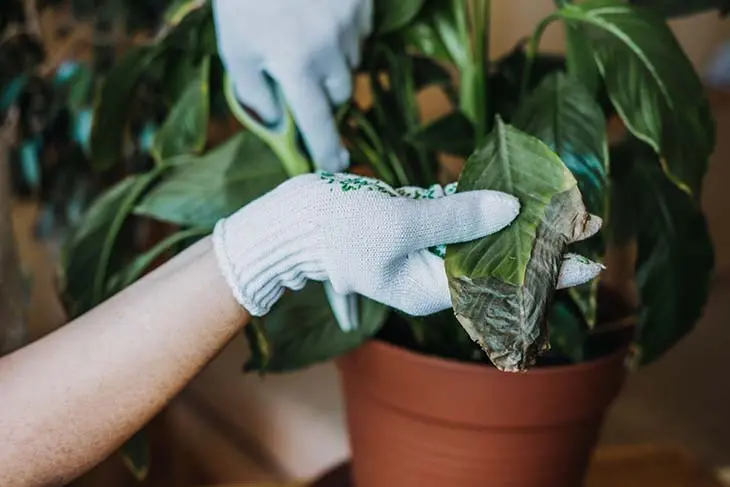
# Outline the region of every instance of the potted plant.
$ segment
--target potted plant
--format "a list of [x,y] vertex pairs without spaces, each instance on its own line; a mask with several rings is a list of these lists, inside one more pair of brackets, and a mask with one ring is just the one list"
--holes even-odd
[[[284,297],[269,315],[245,328],[252,351],[247,370],[284,373],[337,357],[342,372],[357,485],[473,485],[578,486],[606,410],[621,387],[626,359],[635,365],[653,362],[693,328],[705,302],[713,266],[713,251],[698,199],[714,141],[714,124],[699,79],[667,25],[666,17],[713,7],[712,2],[589,0],[582,2],[561,1],[526,40],[501,59],[488,60],[490,1],[407,0],[394,2],[376,1],[376,31],[366,45],[360,74],[371,84],[372,104],[355,102],[336,110],[342,136],[351,152],[354,169],[396,186],[444,184],[459,180],[458,191],[488,187],[519,195],[524,207],[516,222],[494,239],[446,248],[446,266],[456,310],[417,320],[361,297],[359,329],[347,332],[339,329],[319,282]],[[108,73],[97,94],[90,145],[94,167],[104,172],[120,163],[121,148],[129,136],[129,106],[143,78],[157,81],[171,103],[149,146],[154,166],[128,176],[97,199],[68,239],[63,266],[63,296],[72,316],[82,313],[140,277],[155,261],[175,253],[209,232],[217,220],[313,165],[301,158],[291,118],[284,133],[263,137],[255,130],[236,129],[211,139],[212,120],[227,120],[240,111],[218,59],[210,7],[206,1],[181,2],[158,37],[130,50]],[[607,279],[553,294],[557,259],[565,249],[565,240],[545,238],[559,195],[571,193],[564,210],[576,212],[582,208],[605,218],[599,235],[571,247],[581,255],[629,270],[636,296]],[[472,339],[494,339],[501,346],[514,342],[514,328],[503,327],[511,341],[498,334],[494,319],[465,312],[458,281],[494,278],[519,297],[540,289],[543,313],[530,321],[513,311],[502,314],[503,321],[524,327],[526,340],[514,367],[498,360],[499,347],[484,345],[492,361]],[[174,230],[144,253],[121,252],[125,226],[141,218],[169,223]],[[454,106],[448,114],[426,125],[421,121],[416,95],[426,87],[439,87]],[[555,21],[566,28],[566,57],[548,56],[539,53],[541,33]],[[608,120],[619,120],[623,128],[614,142],[608,143]],[[532,243],[549,241],[550,260],[532,253]],[[445,153],[467,163],[442,164]],[[534,265],[551,263],[550,271],[536,274]],[[529,371],[517,374],[498,370],[531,366]],[[536,346],[549,338],[550,348]]]

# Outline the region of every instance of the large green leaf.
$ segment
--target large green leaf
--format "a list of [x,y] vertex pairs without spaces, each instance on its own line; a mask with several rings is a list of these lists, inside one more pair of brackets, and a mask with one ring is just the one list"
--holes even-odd
[[706,11],[719,9],[723,15],[726,15],[730,9],[730,0],[630,0],[631,4],[649,8],[658,13],[667,17],[676,17],[690,15]]
[[657,359],[691,330],[700,316],[707,300],[714,264],[713,248],[704,217],[697,203],[671,183],[662,173],[657,162],[643,160],[636,163],[633,168],[634,187],[641,187],[642,191],[633,193],[633,204],[638,214],[638,244],[639,254],[637,272],[637,283],[640,295],[641,305],[636,343],[642,363],[648,363]]
[[150,174],[128,177],[109,189],[93,202],[84,215],[79,225],[73,229],[64,245],[61,262],[62,270],[62,292],[68,313],[73,318],[87,311],[108,297],[104,291],[107,276],[111,274],[109,269],[112,258],[118,257],[113,251],[119,234],[136,201],[157,174]]
[[196,75],[188,83],[179,100],[175,103],[162,126],[155,136],[152,151],[154,157],[159,162],[171,157],[201,151],[205,145],[207,134],[209,111],[209,83],[210,59],[206,56],[199,65]]
[[[514,120],[515,126],[540,139],[555,151],[576,179],[587,209],[591,213],[605,217],[606,212],[608,159],[605,118],[603,112],[593,96],[582,83],[561,72],[555,72],[545,77],[537,88],[523,103]],[[595,324],[597,287],[594,281],[572,289],[570,293],[583,313],[585,321],[591,325]],[[599,260],[600,249],[588,242],[580,242],[575,250],[579,253],[594,260]]]
[[414,19],[426,0],[400,0],[396,1],[388,0],[374,0],[375,30],[380,34],[386,34],[400,29]]
[[[311,282],[302,290],[285,295],[263,319],[260,336],[254,341],[249,340],[252,349],[252,357],[246,365],[246,369],[264,372],[286,372],[299,369],[332,359],[354,349],[371,337],[380,329],[388,315],[389,311],[386,306],[365,298],[360,298],[360,328],[350,332],[342,332],[329,307],[323,285],[317,282]],[[267,350],[261,350],[262,344]]]
[[585,34],[582,29],[586,26],[565,24],[566,48],[566,60],[569,73],[575,78],[580,80],[590,93],[594,94],[598,91],[600,84],[600,74],[590,46],[584,40]]
[[212,228],[219,219],[229,215],[254,199],[264,194],[285,180],[287,176],[277,158],[267,145],[250,132],[241,132],[211,151],[201,156],[181,156],[168,161],[171,166],[162,181],[151,190],[136,208],[135,213],[161,220],[186,226]]
[[407,140],[416,147],[430,151],[442,152],[458,156],[467,157],[472,153],[475,147],[475,134],[473,122],[459,111],[454,111],[424,126],[419,127],[417,131],[408,135]]
[[691,63],[663,19],[646,9],[635,8],[618,0],[590,0],[577,4],[568,5],[558,12],[568,23],[583,26],[584,41],[590,44],[610,97],[620,116],[630,131],[661,155],[668,175],[683,189],[698,194],[707,168],[708,158],[714,147],[715,127],[701,83]]
[[446,266],[455,314],[468,333],[487,353],[494,364],[502,370],[521,370],[533,364],[538,353],[546,344],[544,317],[556,284],[563,253],[568,243],[584,230],[588,218],[575,178],[552,150],[538,139],[505,124],[497,117],[495,128],[482,145],[468,160],[460,176],[458,192],[485,189],[497,190],[516,196],[521,202],[521,212],[510,226],[497,233],[470,243],[447,246]]
[[561,72],[555,72],[545,77],[537,88],[522,104],[513,121],[514,125],[527,133],[540,139],[554,151],[571,171],[576,179],[588,211],[598,215],[604,214],[607,185],[608,159],[605,118],[601,109],[591,94],[582,83]]
[[151,65],[155,58],[156,52],[155,48],[151,46],[139,46],[131,49],[110,71],[106,76],[97,98],[92,126],[91,143],[92,162],[97,169],[104,170],[113,166],[121,157],[123,144],[126,130],[127,120],[133,94],[142,73]]

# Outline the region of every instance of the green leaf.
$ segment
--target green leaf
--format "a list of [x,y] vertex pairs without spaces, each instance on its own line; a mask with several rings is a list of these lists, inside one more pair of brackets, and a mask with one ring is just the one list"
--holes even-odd
[[[526,74],[525,71],[528,59],[524,46],[521,42],[509,53],[494,61],[492,72],[489,78],[488,86],[489,92],[489,106],[492,110],[491,117],[498,115],[510,123],[521,103],[521,95],[522,81]],[[537,53],[531,60],[532,66],[527,87],[529,91],[535,88],[544,77],[552,72],[565,70],[565,59],[560,56]]]
[[[352,350],[377,333],[387,318],[389,311],[386,306],[362,297],[359,304],[360,314],[360,328],[350,332],[343,332],[339,327],[329,306],[323,286],[320,282],[311,282],[302,290],[285,295],[263,319],[263,332],[254,343],[249,342],[254,348],[265,342],[268,349],[262,352],[259,348],[255,349],[251,359],[245,366],[246,370],[255,370],[265,372],[286,372],[304,368],[334,358]],[[267,357],[262,361],[256,361],[257,357]],[[258,341],[263,337],[264,342]]]
[[460,3],[441,0],[428,0],[412,23],[403,28],[400,34],[407,44],[413,47],[422,54],[440,61],[453,63],[460,68],[469,64],[469,47],[463,43],[465,26],[459,23],[458,13],[464,8]]
[[155,137],[152,150],[153,156],[159,162],[171,157],[202,151],[206,143],[209,112],[209,77],[210,59],[205,57],[198,68],[196,76],[188,82],[186,89],[172,108],[165,121]]
[[567,52],[566,56],[568,71],[574,78],[579,79],[591,94],[596,94],[600,86],[600,73],[589,44],[585,42],[584,26],[565,24],[566,46]]
[[641,363],[649,363],[657,359],[689,332],[700,317],[708,296],[714,263],[714,253],[707,226],[699,205],[670,182],[662,173],[657,162],[653,164],[645,160],[634,163],[633,172],[636,187],[641,187],[642,191],[633,194],[633,203],[639,214],[638,229],[638,258],[636,279],[641,301],[641,307],[636,342]]
[[73,229],[64,245],[61,259],[62,275],[62,292],[68,313],[72,319],[87,311],[108,297],[104,292],[106,279],[109,274],[111,257],[117,257],[112,251],[124,223],[133,208],[134,203],[156,175],[156,173],[142,175],[129,177],[121,181],[98,197],[86,211],[78,226]]
[[174,26],[179,24],[182,20],[184,18],[193,11],[205,6],[207,2],[206,0],[173,0],[167,7],[163,15],[164,22],[169,26]]
[[425,0],[400,0],[396,1],[388,0],[374,0],[375,31],[380,34],[386,34],[397,30],[403,27],[413,20],[421,9]]
[[514,119],[514,125],[541,140],[556,153],[576,178],[588,211],[598,215],[604,215],[607,186],[608,158],[606,134],[606,122],[602,111],[594,97],[582,83],[560,72],[556,72],[545,77],[537,88],[522,104]]
[[661,155],[668,175],[679,187],[698,195],[710,155],[714,147],[715,127],[701,83],[692,65],[666,23],[648,10],[636,8],[617,0],[589,0],[583,3],[567,5],[559,13],[569,24],[582,26],[585,32],[584,41],[590,44],[610,97],[620,116],[630,131]]
[[430,151],[442,152],[467,158],[475,149],[475,136],[474,125],[464,114],[458,111],[454,111],[424,126],[419,127],[418,131],[407,135],[406,140],[418,148]]
[[651,9],[655,12],[666,17],[677,17],[695,14],[706,11],[719,9],[724,17],[730,10],[730,0],[631,0],[630,3],[634,5]]
[[[591,213],[605,217],[606,213],[608,159],[606,133],[606,124],[603,112],[593,96],[581,82],[561,72],[555,72],[546,76],[531,95],[524,101],[515,117],[515,126],[540,139],[555,151],[577,180],[587,210]],[[568,293],[582,313],[585,321],[591,326],[595,323],[597,307],[597,287],[595,281],[571,289]],[[581,242],[574,245],[576,252],[595,261],[600,261],[600,248],[590,242]]]
[[35,139],[22,142],[18,154],[21,166],[23,177],[26,183],[34,190],[38,190],[41,184],[42,172],[39,158],[40,142]]
[[133,94],[141,75],[154,61],[156,52],[154,47],[145,46],[131,48],[124,57],[112,68],[105,78],[97,99],[93,120],[91,140],[91,159],[98,170],[105,170],[110,168],[120,159],[126,131],[127,120]]
[[17,101],[27,85],[29,79],[28,75],[20,75],[1,87],[2,91],[0,94],[0,112],[4,112]]
[[521,202],[520,214],[510,226],[497,233],[469,243],[448,246],[445,261],[455,315],[467,332],[487,353],[494,364],[502,370],[521,370],[534,364],[538,352],[546,346],[544,319],[548,304],[554,291],[563,254],[568,243],[584,230],[588,218],[574,177],[553,151],[539,140],[505,124],[497,117],[495,128],[483,144],[468,160],[459,179],[458,192],[485,189],[501,191],[516,196]]
[[244,205],[269,191],[285,180],[287,176],[277,158],[267,145],[250,132],[241,132],[214,149],[201,156],[184,155],[168,161],[170,167],[162,181],[153,188],[135,209],[134,213],[177,224],[202,228],[212,228],[219,219],[231,214]]
[[67,103],[71,111],[75,113],[86,110],[90,103],[94,85],[94,72],[86,66],[82,66],[73,74],[72,79],[68,80],[69,88]]
[[144,481],[148,475],[151,461],[150,454],[149,439],[144,429],[138,432],[121,447],[119,452],[121,455],[125,465],[138,481]]

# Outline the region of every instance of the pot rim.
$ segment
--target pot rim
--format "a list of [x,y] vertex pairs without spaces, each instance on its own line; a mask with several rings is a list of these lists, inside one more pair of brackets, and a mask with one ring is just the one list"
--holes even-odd
[[459,361],[454,359],[420,353],[402,346],[396,345],[377,338],[372,338],[363,345],[367,347],[374,347],[381,352],[395,358],[399,357],[419,367],[429,367],[457,371],[461,373],[480,374],[509,374],[517,376],[529,375],[534,376],[552,376],[564,374],[568,371],[575,372],[581,372],[603,367],[606,363],[615,361],[622,357],[626,360],[629,349],[629,344],[621,346],[616,350],[610,353],[594,359],[576,364],[558,365],[551,365],[533,368],[523,372],[503,372],[495,367]]

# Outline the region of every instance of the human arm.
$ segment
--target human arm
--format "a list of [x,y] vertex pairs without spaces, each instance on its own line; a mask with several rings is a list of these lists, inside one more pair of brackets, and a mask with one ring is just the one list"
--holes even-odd
[[[309,280],[330,280],[338,292],[362,294],[408,313],[425,315],[448,308],[450,301],[443,261],[426,248],[432,245],[468,241],[500,230],[514,219],[520,206],[513,197],[490,191],[466,192],[426,202],[400,197],[380,182],[350,175],[310,174],[293,178],[219,223],[214,233],[98,307],[59,330],[0,361],[0,423],[4,441],[0,442],[0,485],[12,487],[59,486],[104,458],[154,415],[245,325],[251,315],[265,315],[286,289],[297,289]],[[592,265],[569,265],[585,281],[598,273]]]
[[157,413],[249,320],[248,314],[233,298],[217,266],[210,239],[207,237],[103,304],[42,339],[0,360],[0,430],[4,433],[0,446],[0,485],[11,487],[62,485],[105,458]]

